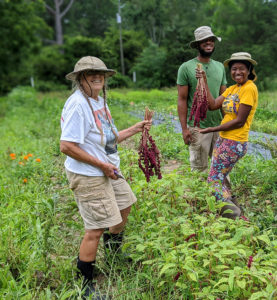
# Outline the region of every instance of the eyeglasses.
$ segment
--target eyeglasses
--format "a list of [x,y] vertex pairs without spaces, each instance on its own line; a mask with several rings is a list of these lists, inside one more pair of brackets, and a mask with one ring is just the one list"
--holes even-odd
[[85,72],[85,75],[89,76],[94,75],[101,75],[105,76],[105,72],[103,71],[102,71],[89,70]]

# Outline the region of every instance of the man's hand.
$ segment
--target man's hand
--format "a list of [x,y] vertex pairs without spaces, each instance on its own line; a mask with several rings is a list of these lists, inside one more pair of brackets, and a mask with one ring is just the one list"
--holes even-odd
[[194,69],[196,70],[196,77],[197,79],[202,78],[203,78],[205,82],[207,81],[206,74],[204,70],[199,70],[198,68]]
[[183,135],[183,139],[186,145],[190,145],[191,141],[192,141],[192,137],[190,131],[188,129],[184,129],[186,130],[183,130],[182,135]]

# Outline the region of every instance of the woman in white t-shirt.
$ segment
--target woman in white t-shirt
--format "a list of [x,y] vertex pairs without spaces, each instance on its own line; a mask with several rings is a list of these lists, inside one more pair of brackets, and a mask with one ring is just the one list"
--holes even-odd
[[[123,230],[132,205],[137,200],[130,187],[120,172],[120,161],[116,144],[142,131],[144,127],[150,129],[152,121],[141,121],[127,129],[118,132],[112,118],[106,102],[106,90],[105,83],[107,78],[115,74],[115,71],[107,68],[103,61],[95,57],[87,56],[80,59],[75,66],[74,71],[66,75],[67,79],[73,81],[75,92],[69,97],[64,106],[61,118],[61,132],[60,151],[67,155],[65,166],[67,176],[85,226],[85,234],[80,246],[77,266],[84,279],[85,295],[89,296],[93,294],[95,298],[100,299],[95,290],[93,283],[96,255],[99,239],[103,235],[106,260],[114,254],[118,255],[122,254],[120,250],[123,237]],[[98,95],[103,90],[103,98]]]

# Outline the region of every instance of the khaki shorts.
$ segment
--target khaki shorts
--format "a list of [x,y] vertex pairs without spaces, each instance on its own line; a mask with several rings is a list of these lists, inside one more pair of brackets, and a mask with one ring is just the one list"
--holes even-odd
[[130,206],[136,202],[136,198],[126,180],[120,178],[116,180],[111,179],[105,176],[87,176],[74,173],[66,170],[66,174],[70,184],[70,187],[74,193],[77,204],[86,229],[94,229],[107,228],[118,224],[122,222],[120,210],[122,210]]
[[199,133],[196,127],[190,127],[189,130],[191,134],[192,138],[192,141],[189,147],[190,158],[190,162],[191,170],[208,171],[208,158],[212,156],[212,152],[216,141],[219,135],[218,132],[213,132],[205,134],[203,134]]

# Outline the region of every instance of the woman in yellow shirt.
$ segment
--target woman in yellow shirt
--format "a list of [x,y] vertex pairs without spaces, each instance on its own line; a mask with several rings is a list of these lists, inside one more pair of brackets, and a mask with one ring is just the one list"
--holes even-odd
[[[241,211],[232,201],[230,190],[225,184],[225,179],[239,159],[245,155],[247,151],[247,145],[250,127],[258,104],[258,91],[254,82],[257,77],[254,70],[254,66],[258,63],[251,58],[251,54],[244,52],[239,52],[231,55],[231,57],[224,62],[224,66],[229,67],[232,79],[237,83],[224,90],[226,91],[216,99],[213,98],[208,88],[206,77],[204,71],[196,71],[196,78],[203,77],[206,84],[208,104],[210,111],[221,108],[224,114],[224,118],[219,126],[198,130],[202,134],[219,131],[219,137],[213,151],[212,163],[208,179],[214,188],[217,201],[227,202],[222,211],[222,215],[229,218],[235,218],[240,216]],[[224,213],[227,209],[231,209],[233,213]]]

